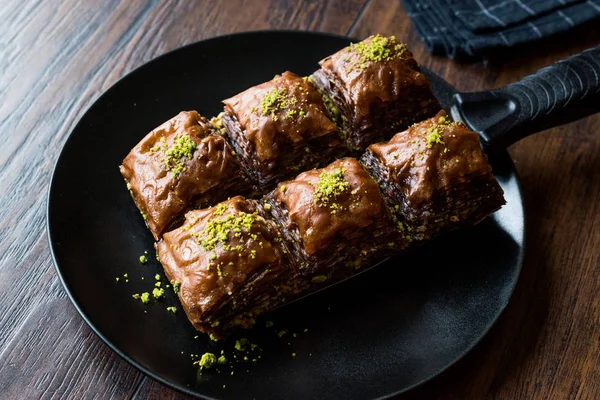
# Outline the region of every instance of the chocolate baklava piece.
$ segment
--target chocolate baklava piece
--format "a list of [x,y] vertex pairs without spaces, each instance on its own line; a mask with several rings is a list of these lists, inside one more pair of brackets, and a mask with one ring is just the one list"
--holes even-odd
[[238,157],[243,168],[253,181],[257,190],[262,191],[271,189],[277,182],[295,175],[302,171],[324,165],[345,154],[347,150],[336,126],[328,117],[320,94],[308,80],[289,72],[285,72],[281,75],[275,76],[272,80],[251,88],[235,96],[223,101],[225,105],[222,120],[227,132],[227,136]]
[[445,112],[441,111],[436,116],[411,127],[406,131],[397,134],[388,142],[372,144],[360,160],[378,182],[382,190],[384,197],[400,222],[407,239],[419,241],[431,239],[440,233],[463,226],[475,224],[497,210],[505,203],[502,190],[492,173],[487,157],[481,148],[478,134],[468,129],[461,122],[451,122]]
[[321,68],[312,75],[311,79],[324,96],[332,111],[331,115],[337,118],[347,144],[352,150],[362,151],[370,144],[389,139],[395,133],[405,129],[412,124],[435,115],[440,109],[440,105],[431,90],[429,81],[421,72],[411,53],[404,44],[398,42],[395,37],[385,37],[374,35],[361,42],[351,45],[320,61]]
[[299,291],[294,286],[298,280],[293,261],[289,257],[282,238],[278,234],[273,222],[261,216],[260,205],[255,201],[238,196],[210,208],[188,212],[183,226],[175,230],[165,233],[162,240],[155,245],[159,259],[169,280],[177,292],[186,315],[197,330],[222,338],[234,329],[252,327],[257,316],[287,301]]
[[201,116],[195,110],[181,113],[152,131],[135,146],[123,161],[120,169],[129,190],[147,225],[156,239],[167,229],[183,219],[184,212],[190,209],[210,206],[231,196],[248,192],[250,187],[233,155],[233,151],[220,134],[212,128],[207,119]]
[[264,198],[265,204],[264,208],[269,210],[290,247],[292,255],[305,282],[309,282],[313,286],[323,286],[355,274],[362,268],[369,266],[388,257],[394,251],[406,247],[402,237],[396,233],[394,220],[383,199],[377,184],[355,158],[343,158],[322,169],[317,169],[302,173],[293,180],[280,183],[276,189]]

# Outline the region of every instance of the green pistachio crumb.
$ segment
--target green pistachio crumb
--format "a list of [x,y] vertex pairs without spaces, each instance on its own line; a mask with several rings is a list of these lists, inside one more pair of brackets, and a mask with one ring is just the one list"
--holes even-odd
[[236,350],[241,351],[245,351],[249,343],[248,339],[244,338],[240,338],[242,339],[236,340],[235,346],[234,346]]
[[174,313],[178,312],[177,311],[177,307],[173,306],[165,308],[167,309],[167,311]]
[[173,290],[176,295],[179,292],[181,284],[180,282],[175,280],[171,280],[171,282],[170,282],[173,287]]
[[407,51],[405,44],[396,43],[395,37],[386,38],[380,35],[375,35],[365,41],[350,45],[350,51],[360,56],[360,60],[357,65],[362,69],[366,68],[368,62],[381,62],[401,59]]
[[287,98],[287,90],[280,88],[274,88],[269,91],[262,97],[260,101],[261,111],[263,115],[270,115],[273,119],[277,119],[276,112],[286,109],[289,105]]
[[150,298],[150,294],[147,292],[145,292],[141,294],[140,299],[143,304],[147,304],[148,303]]
[[439,132],[437,128],[434,128],[429,135],[426,136],[427,146],[425,146],[429,149],[433,147],[434,144],[444,144],[442,137]]
[[266,211],[270,211],[272,207],[271,206],[269,203],[264,203],[264,208]]
[[194,151],[197,149],[197,144],[192,140],[190,136],[186,134],[182,134],[176,138],[172,146],[165,150],[163,161],[167,170],[172,172],[173,178],[177,178],[178,175],[185,170],[185,165],[184,163],[185,159],[191,159]]
[[292,353],[292,357],[296,357],[296,353]]
[[321,283],[327,280],[327,276],[323,275],[319,275],[315,276],[310,280],[314,283]]
[[216,337],[211,333],[210,332],[209,337],[211,341],[215,341],[215,342],[219,340],[217,337]]
[[161,279],[161,276],[158,274],[155,275],[155,280],[157,280],[157,281]]
[[286,185],[281,185],[280,187],[280,191],[283,193],[285,193],[287,189]]
[[335,198],[343,193],[348,191],[350,187],[350,183],[345,180],[344,177],[345,170],[342,168],[337,168],[333,170],[321,173],[319,180],[316,185],[314,195],[314,202],[321,205],[325,205]]
[[199,366],[203,369],[209,369],[213,367],[217,361],[217,360],[216,356],[212,353],[208,353],[208,352],[203,354],[199,362]]
[[220,325],[220,321],[216,321],[212,323],[211,326],[212,327],[218,327]]
[[152,294],[155,299],[159,299],[163,297],[164,293],[164,289],[160,288],[154,288],[152,292]]
[[117,277],[115,278],[116,282],[119,282],[120,279],[121,278]]
[[125,278],[128,278],[128,273],[126,273],[122,276]]
[[159,281],[155,283],[155,287],[161,287],[161,282]]
[[147,263],[148,261],[147,257],[145,255],[141,255],[139,258],[140,263],[143,264]]
[[217,360],[218,364],[225,364],[227,360],[225,356],[223,355],[221,355]]

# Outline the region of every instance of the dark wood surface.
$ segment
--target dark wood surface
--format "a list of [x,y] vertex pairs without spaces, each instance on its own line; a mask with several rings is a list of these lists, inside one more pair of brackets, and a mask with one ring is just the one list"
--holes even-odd
[[[180,399],[185,397],[147,378],[118,357],[93,334],[70,303],[54,271],[45,230],[45,208],[52,168],[69,132],[92,102],[118,79],[155,56],[200,39],[232,32],[262,29],[302,29],[344,34],[361,38],[373,33],[394,34],[411,47],[418,60],[463,91],[481,90],[507,84],[568,55],[600,43],[600,26],[588,25],[558,39],[553,39],[511,52],[494,61],[466,64],[428,55],[398,1],[381,0],[281,1],[194,1],[100,0],[76,1],[4,0],[0,9],[0,296],[0,391],[2,398]],[[403,398],[464,399],[595,399],[600,397],[600,114],[527,138],[509,149],[521,177],[526,199],[528,251],[521,278],[511,302],[495,327],[474,350],[449,371]]]

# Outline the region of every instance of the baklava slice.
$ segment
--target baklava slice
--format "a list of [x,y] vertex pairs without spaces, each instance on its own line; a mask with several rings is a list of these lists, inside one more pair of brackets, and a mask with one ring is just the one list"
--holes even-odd
[[269,210],[287,242],[298,266],[298,270],[304,280],[313,286],[322,286],[353,275],[359,270],[386,258],[392,253],[405,247],[404,239],[397,234],[392,216],[385,204],[377,184],[355,158],[345,158],[336,161],[324,168],[307,171],[299,175],[293,180],[280,183],[275,190],[265,197],[265,209]]
[[157,240],[165,230],[182,220],[184,212],[190,209],[210,206],[231,196],[248,192],[250,187],[233,155],[233,151],[220,134],[212,128],[207,119],[201,116],[194,110],[181,113],[153,130],[136,145],[123,161],[120,170],[131,194],[147,225]]
[[302,171],[324,165],[341,156],[347,151],[336,126],[326,114],[326,108],[319,93],[308,80],[289,72],[285,72],[281,75],[275,76],[272,80],[253,87],[235,96],[223,101],[225,105],[222,120],[227,132],[227,136],[239,159],[242,166],[259,191],[271,189],[277,182],[295,175]]
[[348,146],[353,150],[362,151],[370,144],[388,139],[395,133],[405,129],[412,124],[435,115],[440,109],[440,105],[431,90],[429,81],[421,72],[411,53],[404,44],[398,42],[395,37],[385,37],[374,35],[361,42],[353,44],[320,61],[321,68],[312,75],[311,79],[328,102],[334,104],[332,116],[339,116],[338,122]]
[[485,154],[481,148],[478,134],[468,129],[461,122],[451,122],[445,112],[441,111],[436,116],[411,127],[406,131],[397,134],[388,142],[372,144],[360,160],[378,182],[385,198],[399,221],[407,239],[419,241],[430,239],[444,231],[475,224],[497,210],[505,203],[502,190],[492,173],[492,169]]
[[219,337],[223,337],[236,328],[248,328],[253,325],[257,316],[289,300],[298,292],[294,285],[298,281],[295,267],[273,222],[261,216],[260,206],[256,201],[237,196],[210,208],[191,211],[186,214],[185,224],[178,229],[165,233],[162,240],[156,244],[157,254],[168,278],[177,291],[186,315],[197,330]]

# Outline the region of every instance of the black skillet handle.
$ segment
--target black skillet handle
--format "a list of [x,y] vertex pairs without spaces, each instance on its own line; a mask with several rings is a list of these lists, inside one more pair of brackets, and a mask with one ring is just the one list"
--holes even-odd
[[453,97],[452,115],[466,123],[474,130],[480,133],[483,144],[492,148],[504,148],[529,135],[545,129],[561,125],[600,111],[600,47],[595,47],[544,68],[519,81],[501,88],[483,92],[467,93],[458,93]]

